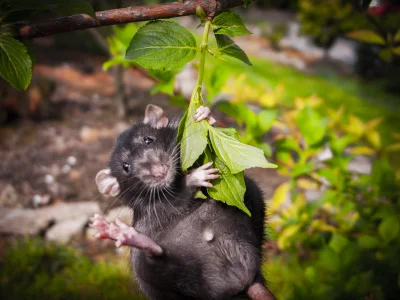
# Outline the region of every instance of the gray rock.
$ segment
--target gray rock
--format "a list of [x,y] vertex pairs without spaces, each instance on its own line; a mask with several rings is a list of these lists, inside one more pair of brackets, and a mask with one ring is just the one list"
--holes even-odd
[[347,65],[352,66],[356,63],[357,58],[356,47],[357,43],[354,41],[342,38],[337,38],[332,46],[329,50],[328,53],[328,57],[334,60],[338,61]]
[[64,244],[70,241],[73,236],[77,235],[82,233],[84,227],[87,223],[90,217],[87,216],[83,215],[72,219],[67,220],[57,223],[53,226],[47,231],[45,236],[46,240]]
[[0,207],[6,207],[10,208],[20,206],[18,202],[18,195],[14,187],[10,184],[5,184],[3,187],[3,184],[0,184]]
[[46,229],[51,223],[58,223],[67,220],[79,218],[83,216],[89,217],[96,213],[101,213],[101,211],[98,203],[94,202],[76,202],[74,203],[61,203],[37,209],[24,209],[20,208],[16,209],[12,209],[0,208],[0,233],[22,235],[35,235]]
[[363,174],[367,175],[371,174],[372,168],[372,159],[369,157],[361,155],[357,155],[359,156],[355,156],[353,160],[348,163],[348,170],[353,173]]

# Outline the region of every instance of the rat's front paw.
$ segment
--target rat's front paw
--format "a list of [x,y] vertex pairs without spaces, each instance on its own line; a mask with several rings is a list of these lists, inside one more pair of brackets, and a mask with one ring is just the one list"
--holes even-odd
[[200,186],[209,187],[213,187],[213,186],[208,180],[216,179],[220,177],[218,173],[220,169],[214,168],[209,169],[212,166],[213,162],[209,162],[204,165],[198,168],[191,171],[190,173],[186,175],[186,185],[192,187],[202,187]]
[[89,226],[97,229],[98,231],[96,237],[104,239],[110,239],[116,241],[115,243],[116,247],[121,247],[119,246],[125,245],[136,248],[142,251],[147,255],[152,256],[152,255],[157,256],[162,255],[163,251],[162,248],[149,237],[139,232],[134,228],[125,224],[117,218],[115,223],[110,223],[106,221],[104,217],[97,214],[91,218]]
[[118,225],[113,223],[109,223],[103,216],[96,214],[95,213],[94,217],[90,218],[90,221],[89,226],[98,230],[97,231],[96,238],[116,240],[116,246],[118,247],[122,245],[122,240],[121,229]]
[[203,119],[207,119],[211,125],[215,124],[216,120],[211,116],[211,112],[209,108],[204,106],[201,106],[196,110],[195,117],[196,122],[199,122],[203,120]]

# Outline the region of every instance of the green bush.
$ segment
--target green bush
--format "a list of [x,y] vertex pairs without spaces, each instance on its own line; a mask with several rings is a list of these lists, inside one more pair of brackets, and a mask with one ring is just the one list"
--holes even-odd
[[313,37],[318,44],[329,47],[333,42],[335,38],[349,31],[364,28],[368,28],[369,26],[362,13],[355,11],[351,2],[344,0],[330,0],[326,1],[312,0],[299,0],[299,6],[298,17],[301,24],[302,32]]
[[[364,299],[368,297],[375,299],[396,299],[400,291],[400,209],[400,192],[399,175],[391,164],[389,158],[393,151],[398,151],[400,144],[382,147],[380,135],[376,129],[381,120],[377,119],[364,123],[354,115],[346,114],[343,110],[327,112],[330,118],[322,117],[315,108],[320,104],[320,99],[299,99],[295,108],[284,115],[288,130],[276,142],[276,156],[281,165],[280,172],[290,179],[278,187],[274,195],[268,212],[271,217],[269,237],[277,242],[278,250],[268,269],[268,276],[273,283],[272,288],[281,299]],[[348,164],[356,154],[370,157],[373,162],[371,174],[358,174],[349,172]],[[329,145],[332,156],[325,161],[318,160],[318,154]],[[307,200],[306,196],[309,191],[319,192],[320,196],[314,200]]]
[[109,263],[100,262],[95,263],[71,249],[65,247],[43,242],[37,239],[32,240],[27,239],[24,241],[15,243],[7,253],[0,265],[0,298],[5,299],[142,299],[133,285],[133,280],[127,265],[128,261],[125,257],[120,261]]
[[[330,108],[331,104],[316,96],[295,98],[293,102],[285,102],[285,85],[281,84],[268,88],[261,84],[249,83],[250,71],[245,75],[235,75],[220,86],[220,91],[230,95],[230,100],[220,101],[212,103],[222,112],[231,116],[237,123],[241,140],[245,142],[261,147],[268,156],[274,153],[275,159],[280,167],[278,171],[289,179],[277,188],[268,209],[269,239],[275,252],[269,252],[270,259],[265,265],[265,275],[278,299],[364,299],[369,296],[375,299],[395,299],[400,291],[400,257],[400,173],[393,162],[400,150],[400,134],[391,131],[392,139],[383,138],[379,127],[384,121],[383,117],[363,120],[354,114],[346,112],[345,107]],[[371,174],[360,174],[349,171],[348,165],[352,159],[360,156],[367,157],[372,163]],[[332,153],[323,159],[319,157],[323,150]],[[316,200],[309,200],[306,196],[311,193],[317,194]],[[211,92],[216,95],[218,89],[209,83]],[[373,109],[368,104],[364,103],[364,110]],[[327,98],[336,97],[331,89]],[[348,95],[340,93],[343,102]],[[298,87],[303,79],[295,81]],[[299,94],[299,89],[293,92]]]

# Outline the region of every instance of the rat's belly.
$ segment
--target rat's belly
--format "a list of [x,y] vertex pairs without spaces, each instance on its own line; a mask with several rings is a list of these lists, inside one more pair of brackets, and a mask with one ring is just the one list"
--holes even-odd
[[257,238],[252,229],[251,220],[236,208],[222,206],[214,201],[204,202],[200,208],[183,218],[172,227],[154,237],[156,241],[165,250],[165,256],[158,258],[150,258],[141,253],[133,253],[132,257],[137,279],[157,289],[165,291],[176,291],[189,297],[197,297],[201,295],[200,299],[219,299],[221,295],[236,295],[251,283],[259,269],[260,261],[260,254],[257,248]]

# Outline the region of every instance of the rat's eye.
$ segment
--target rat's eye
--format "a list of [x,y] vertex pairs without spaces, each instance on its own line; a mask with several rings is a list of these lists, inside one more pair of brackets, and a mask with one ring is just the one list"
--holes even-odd
[[123,165],[123,169],[126,173],[130,173],[131,167],[132,166],[128,163],[124,162]]
[[151,144],[154,140],[154,139],[148,136],[146,136],[145,138],[144,136],[144,141],[147,145]]

